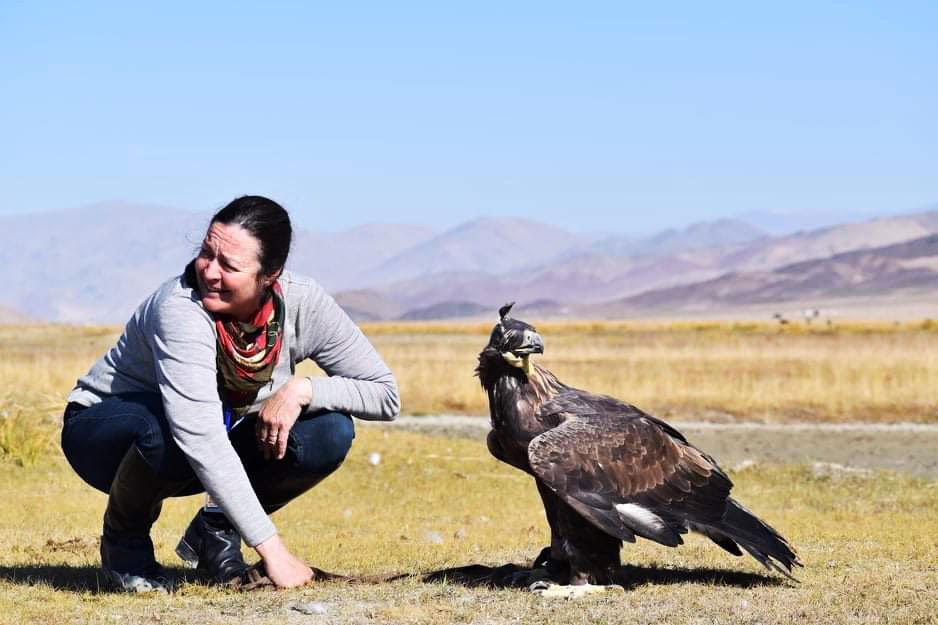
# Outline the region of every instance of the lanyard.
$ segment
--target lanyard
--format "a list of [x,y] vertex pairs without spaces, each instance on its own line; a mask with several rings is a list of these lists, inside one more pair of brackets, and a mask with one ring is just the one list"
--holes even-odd
[[230,407],[226,405],[223,405],[223,416],[226,432],[229,432],[233,429],[244,420],[244,416],[237,417],[234,421],[232,421],[233,413]]

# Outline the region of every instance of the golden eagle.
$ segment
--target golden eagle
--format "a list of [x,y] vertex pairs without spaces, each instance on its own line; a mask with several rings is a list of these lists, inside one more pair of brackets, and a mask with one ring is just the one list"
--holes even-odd
[[551,543],[535,561],[535,566],[555,582],[585,589],[591,584],[612,584],[620,565],[621,541],[634,542],[637,535],[674,548],[683,542],[682,535],[691,530],[704,534],[729,553],[742,556],[740,547],[769,569],[789,577],[793,565],[802,566],[790,545],[780,534],[729,496],[733,484],[713,458],[693,445],[675,428],[635,407],[608,396],[599,395],[567,386],[548,370],[530,361],[530,355],[543,353],[543,340],[533,326],[508,316],[512,303],[499,309],[500,318],[479,358],[477,373],[488,396],[492,426],[486,442],[494,457],[534,476],[551,531]]

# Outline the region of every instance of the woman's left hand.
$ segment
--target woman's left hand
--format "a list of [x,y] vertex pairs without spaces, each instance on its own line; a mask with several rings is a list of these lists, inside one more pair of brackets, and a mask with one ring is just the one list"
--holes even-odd
[[258,447],[266,459],[282,459],[286,452],[289,433],[302,411],[312,400],[312,390],[309,381],[303,377],[294,376],[263,403],[256,422],[256,435]]

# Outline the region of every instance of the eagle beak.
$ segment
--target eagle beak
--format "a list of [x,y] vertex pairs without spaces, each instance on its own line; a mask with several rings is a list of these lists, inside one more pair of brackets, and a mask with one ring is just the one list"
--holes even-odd
[[519,356],[534,354],[544,354],[544,346],[542,337],[538,333],[531,331],[525,331],[524,336],[524,340],[521,346],[512,350],[513,353]]
[[544,351],[544,345],[541,336],[536,332],[532,330],[525,330],[522,339],[521,345],[510,350],[502,352],[502,356],[506,362],[512,366],[522,369],[525,373],[530,374],[531,370],[530,357],[533,354],[542,354]]

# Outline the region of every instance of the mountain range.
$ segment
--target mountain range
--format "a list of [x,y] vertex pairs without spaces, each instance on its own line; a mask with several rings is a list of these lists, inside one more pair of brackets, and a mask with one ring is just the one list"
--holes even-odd
[[911,294],[938,294],[938,233],[872,249],[867,248],[836,254],[829,257],[796,262],[766,271],[736,271],[724,274],[714,279],[681,286],[654,290],[602,304],[596,308],[603,316],[623,316],[632,313],[664,312],[676,309],[707,310],[721,310],[761,304],[775,304],[798,299],[804,301],[811,298],[815,300],[889,296],[904,292]]
[[[744,310],[758,316],[785,305],[801,306],[836,300],[841,308],[853,300],[868,305],[906,297],[926,301],[938,291],[938,210],[776,235],[737,219],[703,222],[642,237],[586,235],[519,218],[479,218],[443,231],[408,224],[369,224],[333,234],[297,228],[288,268],[317,278],[356,320],[491,317],[502,302],[516,301],[529,317],[735,316]],[[166,279],[179,273],[197,248],[210,215],[151,205],[113,202],[36,215],[0,217],[0,322],[17,322],[27,319],[77,323],[119,323],[126,320],[140,301]]]

